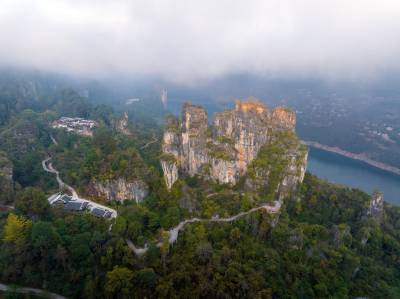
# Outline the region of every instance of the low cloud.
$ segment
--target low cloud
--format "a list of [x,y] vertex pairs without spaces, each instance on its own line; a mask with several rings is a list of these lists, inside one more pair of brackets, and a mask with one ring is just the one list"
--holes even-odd
[[330,79],[357,79],[372,78],[384,72],[397,70],[400,66],[400,2],[384,0],[321,1],[317,0],[263,0],[257,1],[209,0],[197,1],[171,0],[115,1],[1,0],[0,5],[0,64],[33,67],[53,71],[94,77],[109,76],[159,76],[165,79],[185,82],[214,77],[233,72],[246,72],[276,76],[309,76]]

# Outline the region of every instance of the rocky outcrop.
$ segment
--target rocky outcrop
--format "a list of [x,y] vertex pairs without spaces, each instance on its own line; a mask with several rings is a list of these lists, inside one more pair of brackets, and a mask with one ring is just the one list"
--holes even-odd
[[89,187],[89,193],[97,197],[105,198],[109,201],[115,200],[122,202],[125,200],[133,200],[139,203],[148,195],[148,185],[141,180],[126,181],[123,177],[118,179],[103,181],[98,181],[94,180],[90,182]]
[[[162,147],[161,163],[167,187],[170,188],[180,175],[198,175],[219,182],[233,185],[237,183],[241,177],[247,174],[249,167],[252,167],[252,179],[247,180],[247,185],[263,189],[267,185],[271,186],[271,179],[275,180],[275,190],[285,195],[303,180],[307,161],[307,149],[300,144],[294,132],[296,120],[294,113],[287,108],[279,107],[270,112],[266,106],[254,98],[249,98],[245,101],[236,101],[235,109],[216,113],[211,126],[209,126],[207,112],[201,107],[187,103],[183,104],[181,122],[171,116],[167,117]],[[268,157],[263,157],[264,162],[257,158],[262,148]],[[281,162],[274,170],[276,159]],[[264,167],[259,169],[258,165],[265,163]],[[258,164],[254,164],[256,160]]]
[[12,175],[13,177],[13,166],[11,162],[3,152],[0,152],[0,191],[1,189],[0,196],[0,202],[3,203],[8,203],[14,200],[14,185]]
[[338,225],[334,225],[331,230],[331,232],[333,236],[333,243],[336,248],[340,248],[342,246],[350,246],[352,241],[351,229],[349,225],[344,224],[340,224]]
[[383,193],[379,192],[374,192],[371,197],[371,199],[367,208],[365,209],[364,214],[366,216],[374,217],[375,218],[380,219],[383,217],[384,209],[384,202]]
[[115,121],[114,126],[116,131],[124,135],[131,135],[131,133],[128,126],[129,122],[129,117],[127,112],[124,112],[123,116],[119,119]]
[[161,164],[165,179],[166,184],[169,190],[171,188],[174,183],[178,178],[178,168],[177,163],[173,162],[172,163],[166,160],[161,160]]

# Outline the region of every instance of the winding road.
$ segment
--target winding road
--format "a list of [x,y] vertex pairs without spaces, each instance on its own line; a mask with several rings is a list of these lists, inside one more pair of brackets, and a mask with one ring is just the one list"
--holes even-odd
[[60,190],[66,189],[71,192],[72,196],[75,198],[79,198],[78,194],[77,193],[74,188],[64,183],[61,179],[59,173],[60,172],[55,169],[54,169],[51,162],[50,163],[51,157],[49,157],[42,161],[42,165],[43,169],[47,172],[52,173],[56,175],[56,179],[59,185]]
[[150,145],[158,141],[158,140],[154,134],[152,140],[147,143],[141,147],[142,150],[146,148]]
[[[274,201],[273,205],[269,204],[265,204],[261,206],[253,208],[247,211],[239,213],[233,216],[226,218],[219,218],[215,217],[210,219],[194,218],[189,219],[181,221],[177,226],[173,228],[168,231],[169,235],[169,239],[168,240],[169,244],[173,244],[177,241],[180,231],[184,229],[187,224],[198,222],[205,222],[222,223],[233,222],[239,218],[252,213],[260,210],[264,210],[271,214],[278,213],[281,208],[281,201]],[[60,189],[67,189],[72,193],[73,197],[79,199],[78,195],[74,188],[64,183],[61,179],[59,173],[52,165],[50,156],[42,161],[42,166],[45,171],[55,174],[57,181],[59,185]],[[147,252],[148,248],[147,244],[143,247],[139,247],[135,246],[133,242],[129,239],[125,239],[128,246],[136,255],[141,255]],[[142,149],[157,141],[157,138],[154,136],[152,141],[143,146]],[[94,205],[96,205],[112,210],[111,208],[105,207],[91,201],[87,200],[89,202]],[[155,245],[158,247],[162,247],[162,242],[159,242]],[[117,212],[114,209],[115,217],[117,216]],[[52,138],[53,141],[56,145],[56,140]]]
[[[60,190],[68,190],[72,195],[73,201],[87,202],[87,208],[91,211],[96,208],[98,209],[111,211],[111,218],[116,218],[118,214],[116,210],[89,200],[85,199],[79,197],[75,189],[69,185],[63,182],[59,175],[59,171],[54,168],[51,162],[51,156],[42,161],[42,166],[45,171],[56,175],[56,179],[59,185]],[[52,204],[52,201],[57,199],[59,193],[51,195],[48,199],[49,203]],[[54,137],[50,135],[52,142],[56,145],[58,144]],[[110,230],[111,230],[112,225],[111,223]]]
[[[77,193],[75,189],[62,181],[61,177],[60,179],[59,171],[55,169],[50,161],[52,157],[48,157],[42,161],[42,166],[45,171],[56,175],[56,178],[59,185],[60,190],[66,189],[70,192],[71,192],[73,200],[76,201],[87,202],[89,210],[91,210],[95,208],[98,208],[104,210],[109,210],[112,214],[111,213],[111,218],[116,218],[118,214],[116,210],[111,208],[92,201],[87,199],[80,198]],[[48,199],[49,203],[51,204],[56,200],[59,193],[58,193],[51,195]],[[112,225],[111,223],[110,230]]]
[[[177,240],[179,233],[186,225],[190,223],[201,222],[208,222],[221,223],[232,222],[243,216],[247,215],[260,210],[266,210],[269,214],[274,214],[279,212],[281,208],[281,201],[274,201],[274,205],[269,204],[265,204],[261,206],[253,208],[247,211],[239,213],[233,216],[226,218],[213,218],[209,219],[195,218],[188,219],[181,222],[175,227],[168,231],[169,235],[169,244],[174,244]],[[145,247],[136,247],[131,240],[127,239],[125,241],[130,249],[137,255],[141,255],[147,252],[148,246],[146,243]],[[155,245],[158,247],[162,247],[162,242],[159,242]]]
[[56,299],[65,299],[67,298],[63,296],[58,294],[49,292],[45,290],[27,287],[16,287],[0,283],[0,291],[5,291],[3,292],[9,291],[13,291],[17,293],[30,294],[35,294],[35,295],[47,298]]

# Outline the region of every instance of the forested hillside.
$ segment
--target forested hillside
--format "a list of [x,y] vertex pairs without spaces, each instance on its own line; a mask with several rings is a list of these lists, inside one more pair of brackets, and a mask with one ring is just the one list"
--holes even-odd
[[175,224],[181,217],[175,204],[178,199],[171,195],[154,195],[145,200],[142,205],[128,203],[117,208],[121,215],[109,234],[108,222],[89,215],[70,214],[59,209],[49,208],[44,193],[37,190],[27,189],[18,195],[15,213],[1,215],[2,236],[0,256],[1,281],[44,288],[76,298],[100,298],[104,297],[127,298],[160,297],[164,298],[179,297],[291,298],[296,297],[306,298],[367,296],[371,298],[397,298],[399,294],[399,222],[400,212],[398,208],[388,207],[382,220],[362,216],[370,198],[360,191],[341,188],[328,184],[308,175],[299,193],[290,199],[276,222],[266,213],[259,212],[232,223],[222,224],[194,224],[187,227],[175,245],[166,249],[152,248],[143,256],[136,256],[126,245],[124,238],[130,237],[140,241]]

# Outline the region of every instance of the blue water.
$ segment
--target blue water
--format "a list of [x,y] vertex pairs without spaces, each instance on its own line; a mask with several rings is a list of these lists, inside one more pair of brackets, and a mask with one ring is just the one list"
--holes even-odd
[[317,149],[311,147],[310,151],[308,165],[308,171],[320,177],[332,182],[358,188],[369,193],[371,193],[376,190],[384,192],[384,197],[386,201],[395,204],[400,205],[400,176],[378,169],[360,161],[355,160],[332,153]]

